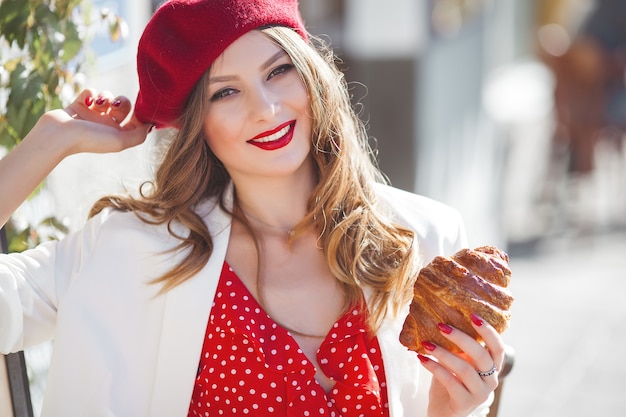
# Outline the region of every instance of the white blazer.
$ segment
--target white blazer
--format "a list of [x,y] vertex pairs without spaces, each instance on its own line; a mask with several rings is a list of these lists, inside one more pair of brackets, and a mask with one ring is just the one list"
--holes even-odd
[[[213,255],[199,274],[163,295],[158,295],[159,286],[147,283],[179,261],[184,253],[167,251],[178,243],[163,226],[147,225],[131,213],[108,211],[90,219],[82,230],[56,242],[49,242],[23,253],[0,256],[0,351],[6,353],[20,350],[47,340],[55,340],[42,413],[42,417],[174,417],[187,415],[208,318],[229,239],[230,217],[211,201],[198,208],[214,237]],[[380,197],[390,205],[398,221],[416,231],[422,261],[426,262],[440,254],[451,254],[467,244],[464,229],[458,213],[451,208],[423,197],[385,186],[379,186]],[[397,342],[404,317],[408,312],[408,305],[401,317],[387,320],[378,333],[386,372],[391,416],[425,416],[426,397],[420,397],[427,389],[428,375],[414,354]],[[425,385],[418,391],[418,380],[425,377]]]

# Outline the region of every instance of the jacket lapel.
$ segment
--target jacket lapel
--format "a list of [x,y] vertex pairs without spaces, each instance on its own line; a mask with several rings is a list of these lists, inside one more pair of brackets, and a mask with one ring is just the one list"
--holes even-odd
[[409,350],[399,342],[399,335],[402,328],[402,324],[406,315],[404,310],[394,319],[388,318],[382,325],[377,334],[384,364],[390,413],[391,417],[411,415],[415,417],[425,415],[425,410],[421,410],[427,402],[427,397],[420,397],[418,389],[422,383],[425,372],[420,365],[416,353]]
[[187,415],[196,375],[209,315],[227,249],[230,231],[230,215],[222,211],[218,205],[211,205],[203,217],[212,233],[214,248],[208,263],[196,276],[169,291],[166,295],[161,336],[158,351],[150,416],[159,417],[183,416]]

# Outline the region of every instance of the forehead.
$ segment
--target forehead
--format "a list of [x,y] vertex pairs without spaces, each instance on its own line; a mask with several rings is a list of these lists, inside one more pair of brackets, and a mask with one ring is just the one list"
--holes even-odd
[[243,68],[257,68],[263,64],[270,58],[278,54],[286,54],[283,49],[267,36],[258,30],[253,30],[243,35],[226,48],[220,56],[213,63],[210,73],[216,75],[226,72]]

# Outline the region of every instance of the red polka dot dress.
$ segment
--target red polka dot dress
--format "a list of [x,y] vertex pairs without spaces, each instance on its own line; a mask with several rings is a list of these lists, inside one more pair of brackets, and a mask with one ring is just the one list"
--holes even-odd
[[328,416],[333,417],[388,416],[388,403],[382,358],[377,339],[368,336],[364,318],[356,309],[351,309],[336,322],[317,352],[317,359],[323,373],[335,381],[334,387],[327,394],[315,378],[315,367],[299,348],[295,340],[288,331],[276,324],[262,308],[229,266],[225,262],[219,281],[208,324],[188,416],[230,416],[237,415],[260,416]]

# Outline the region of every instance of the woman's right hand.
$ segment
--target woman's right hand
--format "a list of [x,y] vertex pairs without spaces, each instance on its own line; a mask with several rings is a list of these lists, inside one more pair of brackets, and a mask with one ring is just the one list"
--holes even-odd
[[100,153],[117,152],[140,144],[144,141],[151,126],[139,122],[133,115],[129,116],[132,106],[130,100],[123,96],[114,97],[110,92],[102,92],[98,94],[95,90],[87,89],[82,91],[74,101],[64,109],[51,111],[44,114],[31,133],[37,133],[37,130],[47,131],[47,138],[59,143],[50,143],[49,146],[59,146],[61,151],[65,156],[75,153],[85,152]]
[[67,156],[81,152],[100,153],[117,152],[141,144],[152,126],[139,122],[131,112],[131,102],[124,96],[114,97],[111,93],[105,92],[98,94],[93,90],[86,89],[65,109],[53,110],[44,114],[21,142],[8,154],[0,160],[0,227],[4,224],[9,217],[58,164]]

